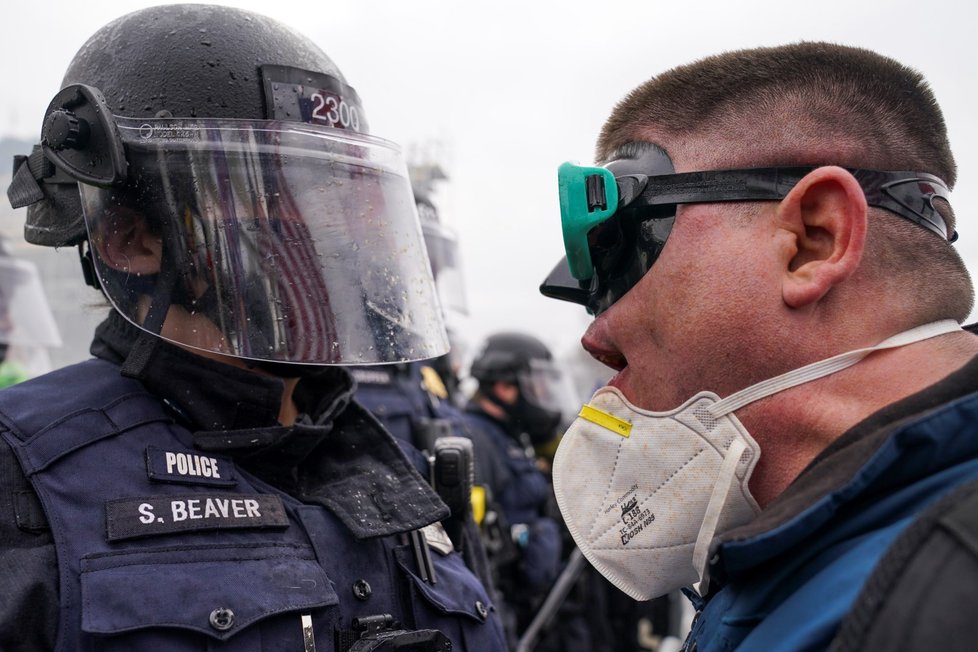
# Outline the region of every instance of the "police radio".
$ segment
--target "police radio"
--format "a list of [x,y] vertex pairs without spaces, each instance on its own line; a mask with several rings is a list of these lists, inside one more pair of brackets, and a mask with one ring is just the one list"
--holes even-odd
[[439,439],[453,436],[453,430],[452,425],[449,420],[442,418],[417,417],[411,419],[413,443],[418,450],[422,451],[428,456],[433,455],[435,444]]
[[471,498],[474,481],[473,445],[470,439],[456,436],[444,436],[437,439],[434,444],[434,461],[432,471],[433,478],[432,483],[436,491],[451,511],[451,516],[442,523],[457,552],[463,549],[464,530],[465,525],[470,517],[472,507]]

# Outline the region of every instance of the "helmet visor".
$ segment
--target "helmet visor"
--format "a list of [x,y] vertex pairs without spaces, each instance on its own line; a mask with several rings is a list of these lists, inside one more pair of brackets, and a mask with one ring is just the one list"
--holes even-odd
[[457,238],[452,230],[440,224],[426,222],[422,219],[422,230],[429,259],[443,310],[452,311],[460,315],[468,315],[468,306]]
[[558,412],[565,417],[572,415],[579,409],[580,401],[577,397],[569,378],[551,360],[537,359],[530,359],[528,367],[517,374],[517,380],[522,396],[534,406],[554,412]]
[[395,144],[347,131],[287,122],[202,119],[138,120],[116,117],[128,164],[126,186],[109,188],[80,184],[83,207],[99,281],[115,308],[138,327],[184,346],[248,359],[309,364],[367,364],[425,359],[444,353],[448,347],[405,164]]

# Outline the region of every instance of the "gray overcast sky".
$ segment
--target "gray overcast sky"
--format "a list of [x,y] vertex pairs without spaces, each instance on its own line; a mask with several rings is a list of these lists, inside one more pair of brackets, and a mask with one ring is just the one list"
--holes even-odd
[[[520,327],[548,340],[558,353],[574,347],[587,321],[582,309],[542,298],[536,287],[561,254],[555,168],[566,159],[590,163],[595,136],[613,104],[641,81],[672,66],[724,50],[805,40],[824,40],[871,48],[920,70],[929,79],[943,107],[959,167],[959,183],[952,197],[960,223],[959,247],[973,273],[978,274],[978,137],[974,109],[976,104],[978,4],[971,0],[891,1],[827,0],[804,2],[758,0],[662,1],[497,0],[493,2],[418,0],[279,0],[272,2],[221,2],[270,15],[308,34],[335,60],[362,99],[374,133],[405,145],[437,142],[452,181],[441,197],[442,212],[460,234],[471,312],[467,325],[471,345],[493,330]],[[75,51],[98,27],[121,14],[155,3],[52,0],[10,4],[0,25],[0,75],[5,85],[0,106],[0,136],[35,137],[44,111]]]

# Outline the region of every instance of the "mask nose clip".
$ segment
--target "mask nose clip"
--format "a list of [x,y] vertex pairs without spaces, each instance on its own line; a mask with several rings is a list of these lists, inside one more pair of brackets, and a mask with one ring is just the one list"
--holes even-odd
[[41,135],[41,146],[45,157],[66,174],[78,181],[92,185],[104,187],[125,182],[127,169],[124,148],[114,120],[101,92],[96,88],[81,84],[73,84],[62,89],[49,104],[43,124]]

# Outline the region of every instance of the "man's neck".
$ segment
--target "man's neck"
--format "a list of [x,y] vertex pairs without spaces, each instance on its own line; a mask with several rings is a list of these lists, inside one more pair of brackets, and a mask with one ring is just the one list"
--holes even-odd
[[750,481],[751,492],[762,508],[781,494],[816,456],[850,428],[884,407],[925,389],[957,370],[978,354],[978,337],[962,332],[949,334],[896,349],[876,352],[852,367],[821,379],[792,388],[742,408],[737,415],[760,446],[762,453]]
[[289,426],[294,425],[298,417],[299,412],[298,407],[294,399],[294,392],[300,378],[288,378],[283,380],[283,390],[282,401],[278,419],[281,424],[285,426]]

